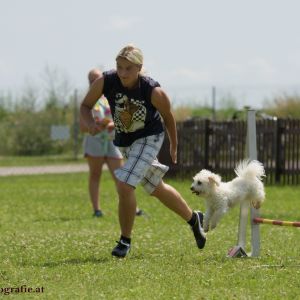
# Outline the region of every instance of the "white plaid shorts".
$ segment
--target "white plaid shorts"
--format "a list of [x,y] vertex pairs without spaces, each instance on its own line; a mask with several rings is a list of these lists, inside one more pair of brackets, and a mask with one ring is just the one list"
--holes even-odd
[[120,168],[114,171],[115,175],[119,181],[123,182],[135,187],[140,183],[143,187],[147,193],[152,194],[156,187],[158,186],[166,172],[168,171],[169,167],[158,162],[157,157],[161,147],[164,140],[164,133],[160,133],[162,134],[154,135],[138,139],[132,145],[128,147],[118,147],[126,160],[124,165]]

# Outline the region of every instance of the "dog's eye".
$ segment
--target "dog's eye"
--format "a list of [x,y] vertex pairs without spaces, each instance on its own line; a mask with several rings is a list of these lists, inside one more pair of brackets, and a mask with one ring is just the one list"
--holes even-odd
[[200,185],[203,183],[201,181],[197,181],[197,184]]

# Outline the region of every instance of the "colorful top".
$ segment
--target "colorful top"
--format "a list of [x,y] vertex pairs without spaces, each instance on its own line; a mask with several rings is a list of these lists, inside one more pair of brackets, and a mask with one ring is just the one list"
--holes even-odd
[[114,143],[116,146],[127,147],[131,145],[135,140],[152,135],[160,134],[164,130],[163,127],[160,114],[151,102],[151,96],[153,88],[160,86],[158,82],[147,76],[139,76],[138,87],[129,90],[123,86],[115,70],[111,70],[103,73],[104,77],[104,85],[103,92],[109,103],[111,110],[115,127],[115,136]]
[[94,118],[96,122],[99,121],[100,121],[105,118],[109,118],[112,119],[110,107],[108,102],[106,98],[105,97],[101,97],[94,106],[92,111],[93,115]]
[[[106,98],[105,97],[101,97],[94,106],[92,110],[92,113],[94,118],[96,122],[100,122],[102,119],[107,118],[111,119],[112,121],[112,117],[110,107],[108,102]],[[108,140],[112,140],[114,136],[114,131],[108,132],[108,130],[104,130],[95,135],[95,136],[100,137],[104,140],[102,141]]]

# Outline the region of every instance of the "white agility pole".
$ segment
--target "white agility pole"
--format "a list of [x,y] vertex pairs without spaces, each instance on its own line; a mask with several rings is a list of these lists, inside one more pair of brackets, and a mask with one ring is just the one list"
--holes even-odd
[[[259,217],[259,210],[251,207],[250,215],[251,219],[251,244],[252,248],[251,250],[251,254],[247,255],[246,250],[245,252],[246,243],[248,216],[249,204],[243,201],[240,206],[240,212],[238,234],[238,240],[237,245],[230,250],[228,254],[229,257],[243,257],[248,256],[255,257],[259,256],[260,248],[260,240],[259,225],[252,221],[254,218]],[[257,153],[256,130],[256,114],[255,110],[247,110],[247,125],[246,148],[246,157],[252,160],[257,160]]]
[[[253,110],[249,110],[247,114],[247,145],[248,157],[252,160],[257,160],[257,146],[256,123],[256,112]],[[250,212],[251,234],[251,257],[258,257],[260,253],[260,228],[259,224],[253,222],[254,218],[256,218],[260,216],[260,210],[255,208],[251,206]]]

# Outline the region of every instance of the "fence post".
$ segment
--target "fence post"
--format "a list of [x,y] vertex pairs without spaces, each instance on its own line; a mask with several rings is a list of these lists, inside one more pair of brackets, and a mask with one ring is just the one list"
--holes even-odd
[[210,120],[206,119],[205,122],[205,140],[204,157],[204,168],[209,168],[209,143],[210,127]]
[[276,124],[276,146],[275,144],[276,149],[276,153],[275,164],[276,162],[275,169],[275,183],[278,184],[280,183],[281,175],[281,136],[281,123],[280,119],[277,119]]

